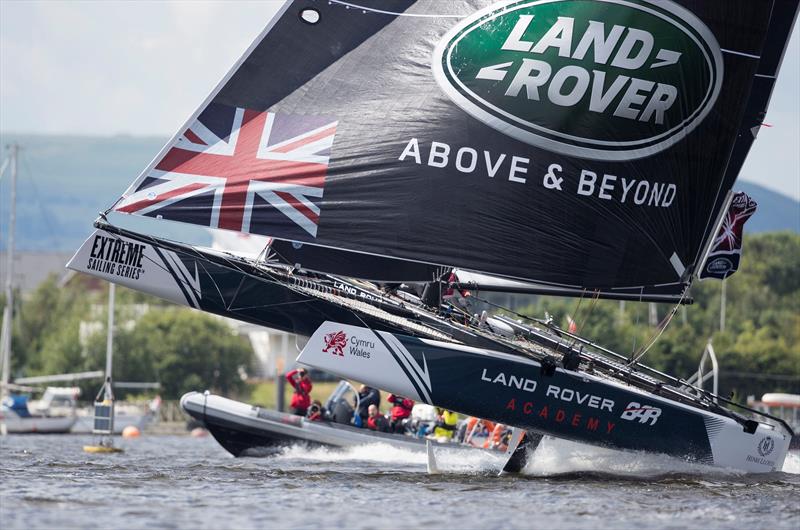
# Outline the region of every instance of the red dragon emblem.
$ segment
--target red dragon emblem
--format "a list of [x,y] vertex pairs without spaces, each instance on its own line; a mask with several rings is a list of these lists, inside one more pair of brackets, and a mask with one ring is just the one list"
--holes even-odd
[[343,356],[343,350],[347,343],[347,336],[342,330],[337,332],[332,332],[324,336],[324,340],[326,345],[322,352],[327,352],[333,348],[332,354],[335,355]]

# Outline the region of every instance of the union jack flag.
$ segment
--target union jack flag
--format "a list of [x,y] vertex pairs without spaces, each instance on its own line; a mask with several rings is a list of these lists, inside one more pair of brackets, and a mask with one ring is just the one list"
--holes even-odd
[[327,167],[337,125],[336,121],[328,117],[287,115],[231,107],[212,103],[176,141],[135,189],[115,206],[116,211],[149,216],[241,232],[292,237],[297,234],[316,237]]
[[755,212],[757,207],[756,201],[743,192],[736,192],[732,200],[718,233],[713,242],[704,266],[699,275],[700,279],[711,278],[724,279],[734,273],[738,268],[740,263],[744,224]]

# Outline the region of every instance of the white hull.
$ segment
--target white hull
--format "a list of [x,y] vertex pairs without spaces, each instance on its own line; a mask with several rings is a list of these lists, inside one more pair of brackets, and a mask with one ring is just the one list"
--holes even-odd
[[77,417],[72,416],[68,417],[31,417],[27,418],[9,417],[4,418],[0,424],[5,432],[9,434],[32,434],[36,433],[45,434],[50,434],[69,433],[74,424],[76,423]]

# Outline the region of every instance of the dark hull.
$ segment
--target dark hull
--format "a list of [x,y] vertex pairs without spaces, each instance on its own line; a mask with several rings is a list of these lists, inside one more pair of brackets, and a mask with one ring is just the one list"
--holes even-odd
[[[757,472],[769,472],[782,469],[791,434],[786,431],[754,421],[743,425],[734,415],[685,405],[624,383],[599,377],[592,369],[573,370],[524,357],[459,345],[375,331],[328,321],[310,338],[298,361],[344,377],[367,382],[378,388],[465,414],[488,419],[537,433],[615,449],[663,454],[697,463]],[[325,339],[334,335],[346,336],[347,344],[360,344],[357,353],[345,348],[342,355],[332,355]]]
[[265,428],[252,428],[234,420],[227,420],[216,418],[205,422],[205,426],[219,444],[235,457],[246,456],[267,456],[279,453],[285,448],[299,444],[306,445],[310,447],[317,447],[326,445],[299,437],[283,435]]
[[[219,444],[234,456],[266,456],[277,453],[287,447],[295,446],[345,448],[380,443],[388,444],[396,448],[425,453],[426,447],[424,440],[405,435],[380,433],[361,428],[324,421],[309,421],[301,417],[253,406],[218,396],[191,392],[181,398],[181,407],[193,418],[203,423]],[[473,451],[482,450],[468,446],[447,443],[443,445],[450,449],[462,451]]]

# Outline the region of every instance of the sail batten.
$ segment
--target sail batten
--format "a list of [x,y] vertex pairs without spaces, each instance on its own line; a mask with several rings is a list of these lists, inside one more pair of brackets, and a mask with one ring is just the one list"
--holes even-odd
[[[682,299],[752,141],[750,132],[763,116],[797,11],[797,2],[732,0],[712,6],[701,0],[654,2],[554,0],[387,0],[377,9],[357,9],[345,2],[287,2],[242,59],[117,204],[115,211],[274,237],[306,248],[283,247],[307,269],[391,282],[429,278],[442,265],[569,291],[595,291],[610,295]],[[314,23],[302,17],[307,9],[315,10]]]

